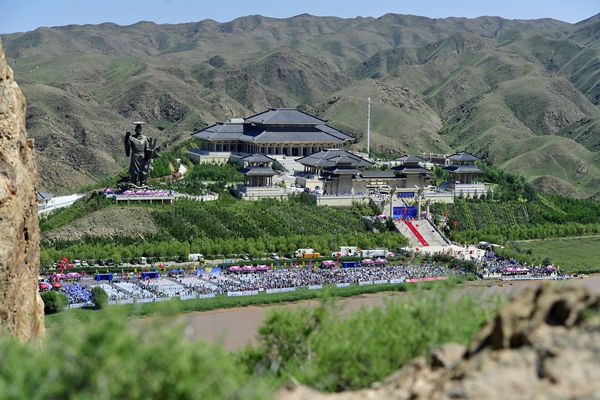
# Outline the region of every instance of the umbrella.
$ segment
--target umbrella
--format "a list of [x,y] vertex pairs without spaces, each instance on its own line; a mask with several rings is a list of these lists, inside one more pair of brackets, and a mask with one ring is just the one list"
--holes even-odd
[[79,278],[80,276],[80,274],[75,272],[70,272],[72,273],[67,273],[66,276],[68,278]]
[[62,286],[62,284],[61,284],[57,282],[58,283],[54,283],[52,286],[55,288],[61,288]]
[[46,290],[50,288],[50,285],[46,283],[40,283],[39,285],[39,289],[42,290]]

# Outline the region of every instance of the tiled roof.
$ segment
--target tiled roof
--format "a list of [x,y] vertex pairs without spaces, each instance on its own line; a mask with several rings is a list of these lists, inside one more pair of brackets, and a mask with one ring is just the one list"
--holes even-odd
[[426,162],[426,160],[420,157],[412,155],[405,155],[403,156],[398,158],[395,160],[401,162],[406,163],[415,163]]
[[[248,118],[243,122],[218,123],[193,133],[193,137],[209,141],[226,140],[236,140],[253,143],[279,143],[284,142],[307,143],[337,143],[355,140],[353,137],[330,126],[325,121],[294,109],[276,109],[267,111]],[[257,123],[258,116],[264,116],[269,123]]]
[[349,165],[354,168],[365,168],[373,164],[372,163],[348,151],[342,150],[335,150],[323,150],[297,160],[301,164],[314,167],[333,167],[342,164]]
[[242,158],[242,161],[253,163],[267,163],[274,162],[275,160],[265,155],[261,154],[253,154]]
[[480,159],[467,152],[462,151],[454,154],[448,157],[449,160],[454,161],[473,161],[471,162],[479,161]]
[[272,168],[268,167],[249,167],[247,168],[241,169],[240,171],[243,175],[250,176],[272,176],[277,175],[277,171],[276,173]]
[[444,167],[443,169],[451,173],[459,173],[457,174],[465,173],[480,174],[485,172],[480,169],[474,165],[452,165],[450,166]]

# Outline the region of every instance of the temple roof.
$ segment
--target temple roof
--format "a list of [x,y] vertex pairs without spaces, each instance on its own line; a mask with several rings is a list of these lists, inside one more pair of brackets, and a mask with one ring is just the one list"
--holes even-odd
[[273,168],[267,167],[248,167],[246,168],[240,170],[240,171],[243,175],[248,176],[272,176],[277,175],[277,172],[272,169]]
[[243,161],[251,163],[271,163],[275,161],[275,160],[265,155],[261,154],[253,154],[242,158],[242,162]]
[[335,175],[355,175],[360,173],[360,171],[356,169],[350,168],[330,168],[332,169],[327,169],[327,173]]
[[353,168],[359,168],[363,169],[372,165],[372,163],[348,151],[332,149],[330,150],[323,150],[304,157],[297,160],[300,164],[313,167],[334,167],[344,165]]
[[469,153],[464,151],[453,154],[454,155],[448,156],[448,160],[455,161],[470,161],[474,162],[480,160],[480,158],[476,157]]
[[402,162],[406,164],[415,163],[426,162],[426,160],[420,157],[412,155],[404,155],[404,156],[397,158],[396,161]]
[[443,169],[451,173],[462,174],[480,174],[485,172],[480,169],[474,165],[451,165],[449,166],[443,168]]
[[328,125],[325,121],[295,109],[272,109],[247,118],[241,122],[232,122],[218,123],[193,133],[193,137],[209,141],[226,140],[237,140],[252,143],[280,143],[285,142],[308,143],[337,143],[355,140],[353,137]]
[[394,170],[404,174],[426,174],[431,175],[431,171],[427,169],[421,167],[417,165],[418,166],[408,165],[401,165],[391,168]]

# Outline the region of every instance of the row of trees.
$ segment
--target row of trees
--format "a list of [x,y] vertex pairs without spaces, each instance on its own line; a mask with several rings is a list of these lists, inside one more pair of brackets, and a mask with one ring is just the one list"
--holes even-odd
[[353,233],[365,232],[366,228],[361,218],[362,215],[371,215],[376,212],[367,206],[357,206],[349,208],[317,207],[313,204],[308,204],[300,198],[283,202],[276,200],[264,200],[256,202],[246,202],[226,199],[213,202],[202,203],[191,201],[180,200],[167,209],[155,210],[154,216],[161,229],[181,241],[187,241],[191,238],[252,238],[264,236],[319,235],[324,232]]
[[175,259],[181,256],[187,258],[188,253],[201,253],[210,258],[225,257],[246,254],[254,258],[262,257],[270,253],[290,254],[299,248],[310,247],[326,255],[338,250],[339,246],[355,245],[365,249],[370,248],[387,248],[393,251],[406,245],[406,241],[399,233],[386,231],[378,233],[361,232],[349,233],[326,233],[319,235],[305,235],[271,236],[251,238],[229,238],[201,239],[195,238],[190,241],[166,240],[148,240],[133,244],[108,241],[103,243],[97,239],[89,242],[62,242],[56,246],[48,245],[42,248],[41,255],[42,265],[47,265],[59,260],[64,256],[70,259],[112,259],[116,262],[142,256],[151,257],[164,257]]

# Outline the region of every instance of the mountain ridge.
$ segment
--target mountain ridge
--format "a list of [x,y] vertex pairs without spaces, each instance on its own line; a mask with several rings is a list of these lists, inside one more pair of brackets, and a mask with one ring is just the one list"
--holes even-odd
[[[133,119],[145,118],[147,134],[169,144],[189,138],[188,134],[218,120],[250,115],[269,107],[299,107],[331,120],[333,124],[357,136],[357,150],[365,147],[366,97],[373,98],[372,142],[377,153],[442,152],[466,149],[522,174],[543,190],[543,182],[558,182],[579,197],[596,195],[600,188],[593,175],[600,170],[600,48],[595,16],[574,24],[551,19],[511,20],[495,17],[437,19],[399,14],[355,18],[319,17],[303,14],[289,18],[241,17],[224,23],[208,20],[178,24],[156,24],[145,20],[125,27],[111,23],[42,28],[29,32],[1,35],[8,58],[29,102],[28,123],[30,135],[36,138],[43,188],[62,192],[121,170],[128,163],[120,149],[121,137]],[[539,165],[553,165],[555,159],[579,160],[583,167],[575,167],[575,163],[540,174]]]

